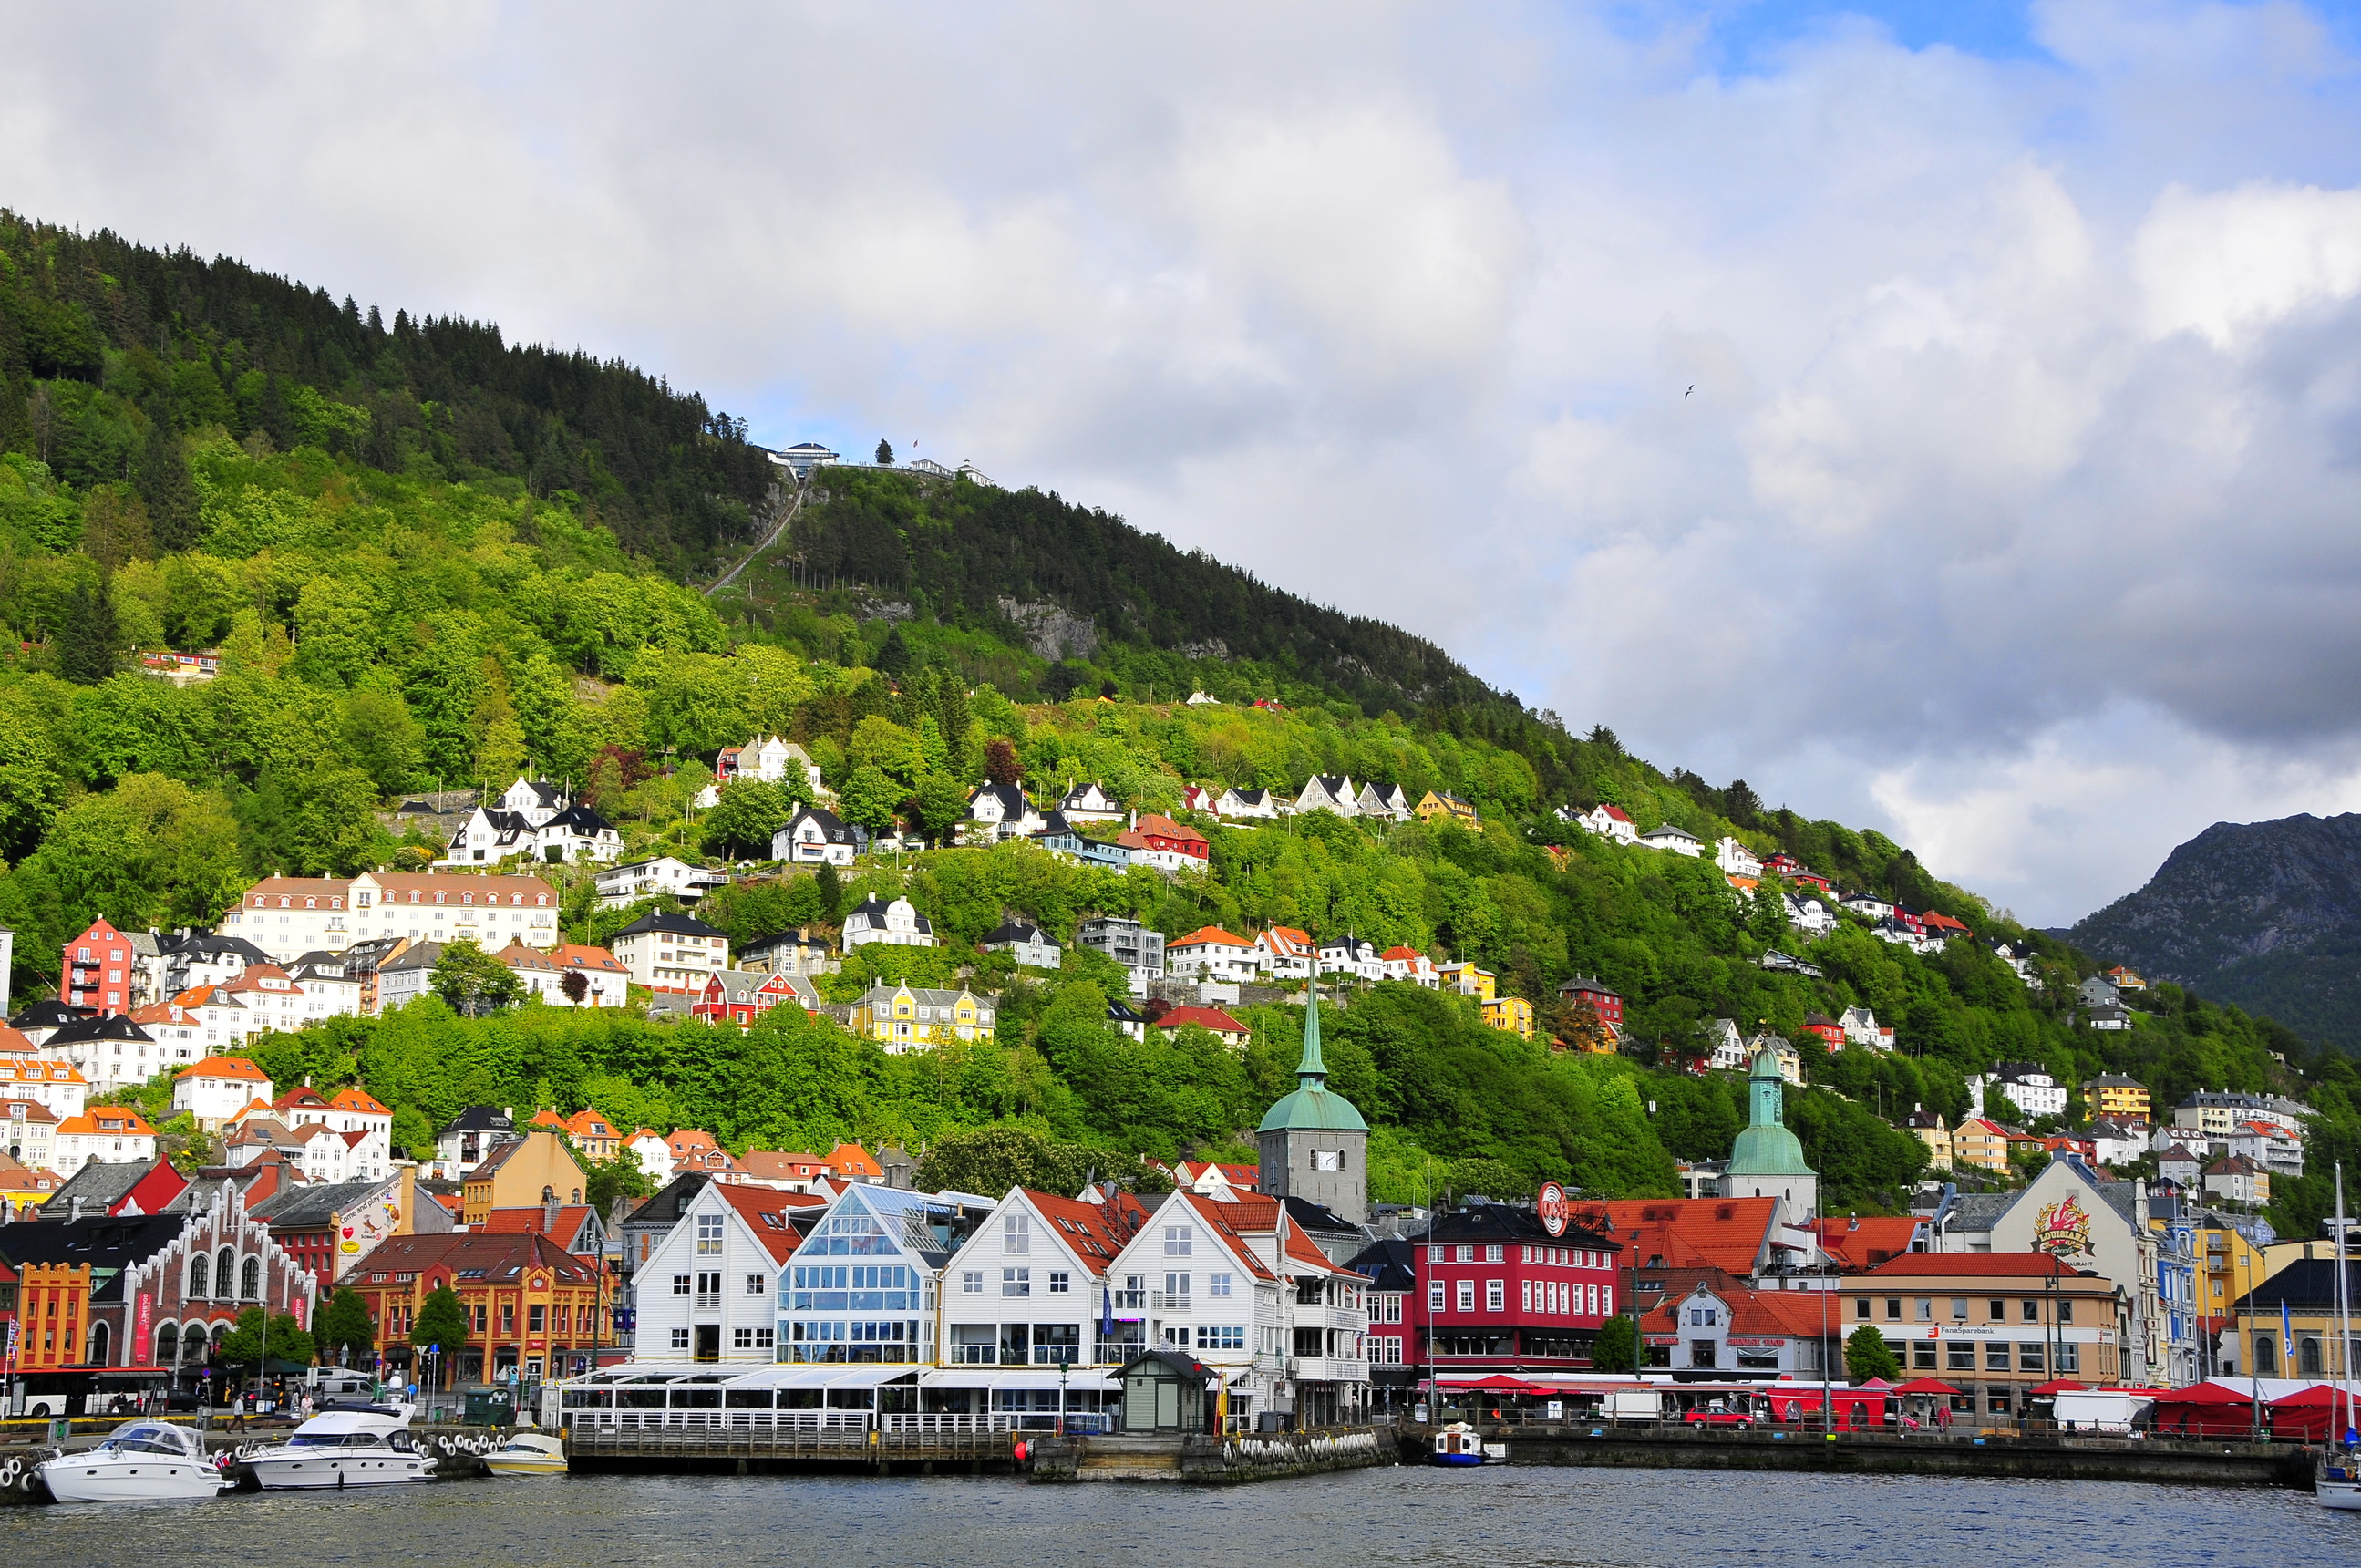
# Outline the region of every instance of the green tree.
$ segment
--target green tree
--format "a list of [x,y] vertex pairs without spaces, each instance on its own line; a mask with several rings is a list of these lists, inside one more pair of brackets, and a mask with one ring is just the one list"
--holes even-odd
[[1875,1324],[1862,1323],[1845,1342],[1844,1358],[1849,1378],[1857,1385],[1873,1378],[1892,1380],[1897,1376],[1901,1366]]
[[845,784],[840,795],[840,805],[844,819],[875,833],[886,833],[895,826],[895,809],[907,793],[880,768],[869,765],[856,769]]
[[375,1331],[366,1301],[356,1289],[347,1287],[336,1288],[321,1316],[318,1338],[324,1352],[336,1352],[339,1364],[348,1365],[364,1358],[375,1343]]
[[762,780],[743,776],[730,779],[721,788],[717,803],[706,815],[703,825],[706,844],[718,852],[752,858],[768,858],[774,835],[787,823],[791,810],[778,791]]
[[1602,1372],[1635,1373],[1639,1367],[1640,1342],[1637,1328],[1630,1315],[1617,1315],[1604,1322],[1594,1338],[1591,1356],[1594,1368]]
[[813,880],[820,919],[832,924],[841,919],[845,910],[845,897],[840,876],[834,865],[823,864],[815,874]]
[[936,842],[944,842],[952,837],[968,813],[968,789],[953,777],[944,773],[934,773],[921,779],[915,793],[916,815],[924,832]]
[[473,941],[462,938],[445,944],[428,983],[453,1011],[464,1017],[479,1017],[517,1003],[523,993],[523,984],[515,973]]
[[225,1365],[239,1369],[242,1375],[253,1375],[267,1370],[268,1364],[310,1365],[315,1356],[314,1336],[302,1327],[291,1314],[267,1314],[262,1307],[253,1307],[241,1311],[233,1329],[217,1341],[215,1354]]
[[446,1284],[433,1289],[423,1303],[410,1336],[412,1345],[420,1352],[439,1348],[439,1364],[433,1372],[437,1387],[447,1387],[457,1354],[468,1343],[469,1328],[467,1311],[457,1294]]
[[1760,880],[1749,907],[1746,923],[1749,933],[1769,948],[1779,947],[1787,937],[1784,886],[1774,877],[1765,874]]
[[891,466],[895,460],[895,452],[889,441],[881,437],[875,449],[874,459],[877,465],[881,466]]
[[617,1197],[643,1198],[653,1195],[654,1186],[637,1157],[627,1151],[614,1158],[588,1164],[586,1169],[585,1201],[603,1215]]
[[101,571],[93,579],[78,582],[68,596],[53,636],[59,674],[73,683],[88,685],[101,683],[117,673],[122,647],[111,575]]
[[161,420],[151,420],[141,456],[135,470],[135,484],[148,512],[153,546],[159,554],[187,551],[196,544],[200,527],[199,499],[180,437]]

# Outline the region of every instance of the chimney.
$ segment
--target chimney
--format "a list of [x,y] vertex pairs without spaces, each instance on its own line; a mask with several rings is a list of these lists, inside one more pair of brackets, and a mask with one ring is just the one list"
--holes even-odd
[[82,1198],[79,1195],[74,1195],[70,1199],[69,1216],[69,1223],[78,1223],[82,1216]]
[[559,1203],[554,1193],[545,1201],[544,1206],[543,1229],[545,1234],[555,1235],[558,1220]]
[[401,1159],[393,1162],[399,1174],[398,1212],[395,1234],[414,1234],[417,1166],[414,1160]]

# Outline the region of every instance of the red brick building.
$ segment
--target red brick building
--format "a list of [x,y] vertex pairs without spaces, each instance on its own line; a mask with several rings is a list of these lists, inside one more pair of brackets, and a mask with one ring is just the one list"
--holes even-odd
[[[1410,1237],[1407,1259],[1415,1282],[1400,1302],[1399,1327],[1389,1321],[1393,1303],[1372,1300],[1371,1336],[1398,1343],[1405,1365],[1433,1364],[1438,1373],[1587,1368],[1596,1331],[1619,1310],[1620,1246],[1557,1208],[1545,1218],[1540,1208],[1487,1203],[1436,1216],[1429,1232]],[[1392,1297],[1383,1284],[1400,1274],[1400,1260],[1366,1253],[1350,1266],[1373,1277],[1373,1296]],[[1398,1354],[1389,1344],[1378,1354]]]

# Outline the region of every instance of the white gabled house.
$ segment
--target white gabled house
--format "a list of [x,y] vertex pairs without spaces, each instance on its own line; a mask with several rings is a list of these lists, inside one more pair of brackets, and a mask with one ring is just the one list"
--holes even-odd
[[1634,843],[1638,836],[1634,821],[1620,806],[1602,802],[1573,818],[1576,824],[1592,834],[1623,844]]
[[1752,850],[1734,837],[1724,836],[1717,840],[1715,846],[1715,864],[1728,875],[1758,878],[1762,872],[1762,862]]
[[1430,990],[1441,989],[1440,972],[1431,958],[1407,946],[1398,946],[1385,951],[1380,957],[1384,979],[1406,981]]
[[1833,911],[1821,900],[1795,894],[1783,894],[1785,905],[1785,915],[1788,924],[1814,938],[1826,936],[1835,929],[1839,920]]
[[1021,785],[983,784],[969,797],[965,836],[977,842],[991,843],[1040,833],[1047,826],[1047,819],[1030,802]]
[[1135,1309],[1118,1310],[1109,1274],[1129,1236],[1129,1227],[1115,1203],[1094,1204],[1032,1190],[1014,1187],[950,1258],[942,1270],[940,1363],[960,1366],[1104,1365],[1118,1365],[1143,1343],[1142,1315]]
[[926,1194],[874,1185],[851,1184],[838,1192],[778,1278],[779,1361],[803,1365],[845,1364],[928,1365],[941,1359],[941,1271],[998,1205],[986,1197],[951,1192]]
[[727,884],[732,880],[728,872],[692,865],[668,855],[614,865],[597,873],[594,879],[601,909],[620,910],[643,898],[666,893],[692,905],[708,891]]
[[800,806],[772,839],[771,858],[792,864],[824,864],[849,868],[866,843],[866,829],[846,823],[823,806]]
[[1225,818],[1274,818],[1280,814],[1281,804],[1269,790],[1261,788],[1230,788],[1223,792],[1211,807],[1214,814]]
[[798,1212],[815,1212],[823,1206],[820,1198],[761,1186],[707,1181],[687,1201],[678,1220],[633,1269],[634,1360],[766,1365],[777,1361],[781,1272],[803,1238],[795,1224]]
[[1692,857],[1701,857],[1704,851],[1703,842],[1697,837],[1673,824],[1664,823],[1639,837],[1637,841],[1641,846],[1663,852],[1668,852]]
[[1872,1009],[1857,1005],[1847,1008],[1838,1021],[1849,1043],[1874,1050],[1892,1051],[1894,1047],[1894,1030],[1890,1026],[1882,1026],[1877,1023]]
[[1871,892],[1847,893],[1839,902],[1844,909],[1872,922],[1883,921],[1892,917],[1894,912],[1893,902]]
[[1311,978],[1316,970],[1318,952],[1308,932],[1297,928],[1273,926],[1258,933],[1253,943],[1258,966],[1263,972],[1279,981]]
[[983,938],[981,945],[984,951],[1008,951],[1018,964],[1042,970],[1057,970],[1061,963],[1062,949],[1041,927],[1030,921],[1012,916]]
[[1386,978],[1386,965],[1374,943],[1352,934],[1321,943],[1317,953],[1321,974],[1344,974],[1372,983]]
[[1056,808],[1072,824],[1123,820],[1125,814],[1124,809],[1098,781],[1076,786],[1070,782],[1069,788],[1060,800]]
[[1355,800],[1359,816],[1384,817],[1399,822],[1412,820],[1415,804],[1403,786],[1397,784],[1381,784],[1371,783],[1365,784]]
[[1726,1017],[1717,1017],[1705,1026],[1708,1063],[1710,1068],[1719,1070],[1742,1070],[1748,1067],[1750,1058],[1744,1039],[1733,1020]]
[[841,930],[840,944],[845,952],[870,943],[914,947],[933,947],[937,943],[929,920],[918,913],[910,900],[899,896],[889,902],[873,895],[847,914]]
[[1306,1427],[1356,1420],[1368,1399],[1367,1277],[1330,1262],[1279,1199],[1250,1194],[1221,1199],[1178,1189],[1164,1197],[1115,1263],[1116,1307],[1142,1318],[1148,1346],[1182,1350],[1224,1377],[1231,1415],[1249,1425],[1263,1411],[1291,1413]]
[[1349,775],[1315,775],[1308,778],[1293,807],[1299,815],[1324,809],[1345,817],[1359,815],[1358,794]]

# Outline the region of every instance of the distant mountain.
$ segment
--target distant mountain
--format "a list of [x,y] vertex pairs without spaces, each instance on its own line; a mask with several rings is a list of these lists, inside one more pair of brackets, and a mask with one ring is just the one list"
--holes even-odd
[[2268,1014],[2311,1037],[2361,1054],[2361,814],[2322,818],[2305,815],[2257,824],[2218,823],[2176,849],[2147,885],[2081,921],[2065,937],[2104,961],[2127,963],[2150,980],[2170,980],[2214,999]]

